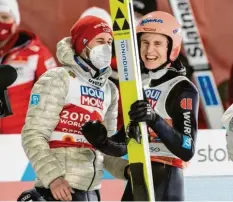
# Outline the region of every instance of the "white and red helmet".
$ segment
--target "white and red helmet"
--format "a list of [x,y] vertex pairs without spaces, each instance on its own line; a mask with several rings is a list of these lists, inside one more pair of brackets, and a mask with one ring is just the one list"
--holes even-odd
[[170,61],[174,61],[178,56],[181,48],[182,39],[181,32],[181,27],[175,17],[168,13],[160,11],[156,11],[149,13],[141,18],[137,26],[137,34],[142,33],[155,33],[162,34],[166,36],[170,39],[171,44],[169,56]]

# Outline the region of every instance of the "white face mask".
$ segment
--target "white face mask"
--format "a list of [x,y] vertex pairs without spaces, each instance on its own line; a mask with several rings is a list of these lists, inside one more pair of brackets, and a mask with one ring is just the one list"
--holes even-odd
[[107,67],[108,66],[110,66],[112,57],[112,46],[107,44],[102,44],[104,45],[100,45],[96,46],[90,50],[89,58],[93,65],[100,70]]

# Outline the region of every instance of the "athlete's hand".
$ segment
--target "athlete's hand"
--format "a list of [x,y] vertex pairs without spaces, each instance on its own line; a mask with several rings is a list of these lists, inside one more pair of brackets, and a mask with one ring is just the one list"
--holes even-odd
[[53,196],[56,200],[67,201],[72,201],[72,197],[71,193],[74,193],[73,189],[70,186],[67,180],[66,180],[62,177],[60,177],[56,179],[49,185],[51,186],[49,186]]
[[81,131],[82,133],[90,144],[91,144],[96,148],[98,148],[105,144],[107,140],[107,130],[105,126],[99,121],[91,121],[87,122],[82,126]]
[[126,129],[126,136],[127,138],[131,138],[135,139],[138,143],[141,143],[141,133],[140,128],[138,122],[132,121],[131,120]]
[[135,102],[131,105],[131,108],[129,112],[129,116],[131,121],[141,122],[145,122],[149,123],[155,121],[156,117],[156,115],[155,111],[154,111],[149,103],[150,102],[148,102],[144,100],[139,100]]

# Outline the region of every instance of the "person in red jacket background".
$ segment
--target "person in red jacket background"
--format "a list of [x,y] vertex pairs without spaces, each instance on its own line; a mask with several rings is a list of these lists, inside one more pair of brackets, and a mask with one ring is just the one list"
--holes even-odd
[[0,119],[0,134],[19,134],[24,124],[31,90],[35,81],[48,69],[56,67],[57,65],[49,50],[47,48],[39,39],[35,34],[28,31],[18,29],[20,22],[20,15],[17,0],[0,0],[0,64],[8,64],[13,66],[17,70],[18,76],[17,80],[8,88],[8,93],[13,113],[13,115],[2,119]]

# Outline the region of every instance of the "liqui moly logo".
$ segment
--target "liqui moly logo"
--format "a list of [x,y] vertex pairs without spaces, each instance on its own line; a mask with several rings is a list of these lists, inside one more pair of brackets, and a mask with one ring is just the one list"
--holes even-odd
[[161,92],[161,91],[154,89],[149,89],[145,90],[146,97],[153,109],[155,107],[158,100],[160,96]]
[[103,109],[104,97],[104,92],[98,89],[96,89],[89,87],[85,86],[81,86],[81,104],[84,105],[85,105],[98,108],[101,109]]

